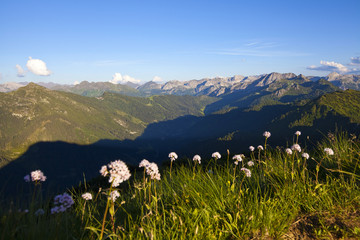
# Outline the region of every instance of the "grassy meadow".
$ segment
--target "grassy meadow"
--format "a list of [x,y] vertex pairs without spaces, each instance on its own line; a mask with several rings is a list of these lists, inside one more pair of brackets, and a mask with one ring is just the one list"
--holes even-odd
[[[110,164],[105,167],[99,166],[102,175],[99,181],[92,181],[67,191],[67,195],[58,197],[45,195],[41,187],[42,178],[32,179],[32,175],[27,178],[32,194],[24,197],[19,192],[19,197],[10,203],[2,201],[0,211],[0,239],[360,239],[360,191],[359,187],[360,175],[360,140],[355,136],[344,133],[330,134],[320,143],[311,144],[298,131],[292,143],[286,143],[281,147],[272,146],[270,133],[264,132],[264,142],[245,153],[229,153],[214,154],[209,148],[209,156],[191,159],[179,157],[163,164],[159,172],[154,164],[143,162],[143,167],[131,172],[131,177],[126,166],[119,162]],[[312,146],[309,150],[303,146]]]

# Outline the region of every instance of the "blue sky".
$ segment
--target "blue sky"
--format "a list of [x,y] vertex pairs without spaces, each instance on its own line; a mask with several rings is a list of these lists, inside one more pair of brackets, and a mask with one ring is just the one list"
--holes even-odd
[[299,74],[324,76],[333,71],[345,74],[360,73],[360,0],[326,1],[319,0],[315,1],[249,1],[186,1],[135,1],[108,0],[98,1],[38,1],[28,0],[24,1],[2,0],[0,4],[0,83],[29,81],[38,82],[53,82],[70,84],[83,81],[107,81],[120,82],[128,80],[143,83],[154,79],[160,81],[201,79],[207,77],[242,75],[246,76],[275,72],[292,72]]

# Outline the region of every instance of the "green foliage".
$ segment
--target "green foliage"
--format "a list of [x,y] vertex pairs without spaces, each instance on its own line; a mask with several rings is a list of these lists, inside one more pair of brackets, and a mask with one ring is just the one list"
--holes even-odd
[[355,90],[346,90],[327,94],[322,96],[315,100],[309,102],[302,107],[288,113],[282,118],[295,119],[289,125],[289,127],[300,126],[312,126],[316,120],[336,117],[343,118],[348,118],[342,120],[344,121],[349,120],[351,123],[360,124],[360,92]]
[[170,120],[185,115],[201,116],[206,105],[213,102],[214,98],[203,96],[199,97],[183,96],[156,96],[149,98],[130,97],[112,93],[105,93],[102,97],[94,98],[80,96],[75,94],[57,91],[52,91],[32,83],[13,92],[0,94],[0,148],[3,153],[2,157],[7,156],[15,158],[25,151],[30,145],[40,141],[63,141],[81,144],[90,144],[102,139],[134,139],[142,134],[147,125],[154,122]]
[[[349,137],[344,133],[330,135],[316,146],[318,147],[310,152],[310,158],[306,159],[296,152],[290,155],[285,152],[283,148],[272,149],[268,146],[265,151],[256,150],[245,157],[238,167],[232,163],[231,157],[224,154],[222,159],[203,159],[201,165],[196,165],[190,160],[175,160],[171,176],[167,168],[163,169],[161,181],[157,181],[144,178],[142,171],[133,172],[132,181],[120,184],[120,195],[110,213],[106,218],[104,239],[275,239],[284,238],[291,239],[326,238],[337,239],[360,238],[359,196],[360,164],[360,141],[354,136]],[[107,203],[107,196],[103,194],[95,187],[85,183],[84,188],[71,191],[75,204],[69,211],[57,214],[50,214],[49,209],[52,205],[51,201],[33,202],[28,213],[18,212],[19,208],[24,209],[22,200],[17,206],[1,207],[0,236],[4,239],[47,239],[98,239],[101,235],[102,221]],[[81,198],[81,194],[90,191],[93,195],[93,200],[87,201]],[[34,211],[40,207],[44,208],[45,215],[35,216]],[[245,167],[251,170],[251,177],[246,177],[241,167]],[[329,155],[324,152],[324,148],[334,149],[334,155]],[[254,166],[247,166],[250,161],[255,162]],[[301,146],[307,145],[300,139]],[[102,187],[105,191],[109,184]],[[266,143],[272,143],[270,137]]]

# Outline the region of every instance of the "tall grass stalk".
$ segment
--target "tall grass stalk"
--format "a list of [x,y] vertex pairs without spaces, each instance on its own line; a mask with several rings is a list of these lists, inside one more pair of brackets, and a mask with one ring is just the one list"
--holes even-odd
[[[50,214],[53,196],[46,196],[43,201],[35,201],[27,213],[23,210],[29,206],[29,200],[19,199],[11,205],[2,205],[0,209],[0,239],[50,239],[54,238],[61,239],[259,239],[329,238],[360,239],[360,215],[357,210],[360,205],[360,144],[359,139],[340,134],[324,140],[312,148],[307,150],[311,156],[308,160],[295,151],[292,155],[287,154],[282,148],[272,149],[269,144],[264,154],[259,156],[254,166],[248,166],[247,159],[255,160],[254,152],[250,152],[242,161],[242,167],[251,169],[251,177],[246,177],[245,172],[228,164],[229,160],[215,163],[214,159],[209,159],[209,165],[203,166],[189,159],[189,164],[178,164],[172,169],[163,169],[160,180],[142,176],[133,177],[129,183],[118,187],[122,194],[112,203],[109,195],[114,189],[111,185],[104,195],[98,189],[98,185],[88,187],[92,192],[97,193],[93,200],[85,203],[81,196],[83,189],[79,188],[72,191],[75,203],[70,210],[56,214]],[[35,211],[41,207],[46,211],[44,215],[35,216]],[[332,148],[335,155],[326,155],[324,148]],[[209,172],[210,168],[217,171]]]

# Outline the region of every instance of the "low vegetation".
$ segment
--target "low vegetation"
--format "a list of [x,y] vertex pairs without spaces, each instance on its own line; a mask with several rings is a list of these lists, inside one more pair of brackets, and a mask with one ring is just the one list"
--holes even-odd
[[360,235],[360,191],[359,187],[360,173],[360,143],[356,136],[343,133],[331,135],[311,149],[303,148],[309,145],[299,131],[294,134],[294,141],[290,146],[271,148],[271,133],[265,132],[263,145],[249,148],[249,152],[244,155],[237,153],[213,153],[211,158],[196,156],[192,159],[178,159],[175,153],[169,154],[169,164],[160,172],[157,165],[146,160],[142,161],[137,171],[130,171],[122,161],[114,161],[99,168],[101,176],[98,180],[87,183],[55,197],[42,194],[41,183],[46,180],[46,173],[35,171],[24,177],[32,191],[30,196],[20,196],[10,204],[3,203],[0,212],[0,239],[7,239],[303,239],[332,238],[358,239]]

